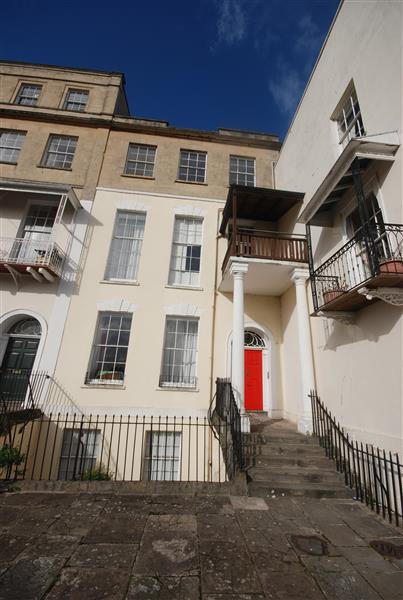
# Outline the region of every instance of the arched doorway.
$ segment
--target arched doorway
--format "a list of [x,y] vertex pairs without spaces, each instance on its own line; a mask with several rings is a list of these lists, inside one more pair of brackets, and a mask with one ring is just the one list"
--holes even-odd
[[7,402],[12,401],[24,402],[29,379],[35,360],[42,332],[40,324],[38,320],[32,317],[26,317],[15,322],[7,331],[8,341],[1,365],[0,392],[2,400]]
[[244,396],[245,410],[254,411],[262,411],[264,406],[264,381],[263,376],[265,371],[263,361],[264,352],[266,348],[266,344],[262,336],[254,330],[246,329],[244,335]]

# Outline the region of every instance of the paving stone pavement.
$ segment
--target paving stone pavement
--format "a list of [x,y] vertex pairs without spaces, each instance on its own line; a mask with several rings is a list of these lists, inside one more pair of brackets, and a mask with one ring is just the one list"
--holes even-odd
[[375,540],[389,541],[403,547],[402,531],[391,526],[353,500],[279,497],[266,499],[243,496],[149,495],[90,493],[21,492],[0,495],[0,600],[68,599],[153,600],[324,600],[403,600],[403,559],[384,558],[369,545]]

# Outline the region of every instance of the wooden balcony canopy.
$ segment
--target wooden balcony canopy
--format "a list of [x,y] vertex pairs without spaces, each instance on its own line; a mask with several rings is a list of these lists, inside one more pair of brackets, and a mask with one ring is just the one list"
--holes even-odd
[[281,190],[238,185],[231,185],[229,189],[220,229],[220,233],[224,236],[229,221],[232,217],[234,224],[238,218],[259,221],[268,221],[275,222],[281,217],[291,208],[299,203],[303,200],[304,194],[302,193]]

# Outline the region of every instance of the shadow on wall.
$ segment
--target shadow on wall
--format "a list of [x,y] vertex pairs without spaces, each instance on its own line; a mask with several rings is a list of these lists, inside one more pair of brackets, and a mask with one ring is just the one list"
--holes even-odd
[[403,308],[396,306],[388,305],[378,301],[356,313],[356,322],[353,324],[345,324],[339,323],[333,320],[323,319],[323,326],[325,342],[322,350],[331,350],[335,351],[339,347],[363,341],[377,342],[383,336],[389,334],[401,318],[403,313]]
[[[95,227],[104,225],[92,215],[85,210],[80,210],[76,224],[83,224],[87,226],[84,240],[76,275],[74,282],[74,288],[71,292],[76,296],[79,292],[82,280],[82,277],[89,251]],[[103,277],[103,273],[101,277]]]

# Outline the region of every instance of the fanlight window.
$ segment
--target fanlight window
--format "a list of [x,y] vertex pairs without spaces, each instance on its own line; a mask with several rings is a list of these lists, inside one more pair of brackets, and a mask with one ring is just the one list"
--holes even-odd
[[27,318],[21,320],[17,322],[10,328],[8,333],[12,335],[20,335],[41,336],[41,328],[40,324],[36,319],[32,318]]
[[251,331],[245,331],[244,336],[244,346],[246,347],[259,348],[265,348],[265,343],[263,339],[258,333]]

